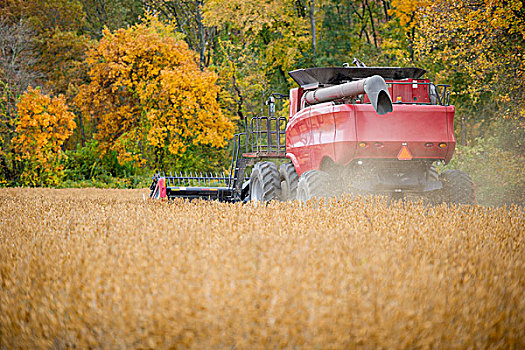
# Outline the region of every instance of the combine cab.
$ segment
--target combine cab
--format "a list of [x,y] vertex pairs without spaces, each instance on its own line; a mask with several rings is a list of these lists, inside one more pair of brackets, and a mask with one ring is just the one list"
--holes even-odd
[[[343,193],[390,195],[394,197],[416,196],[426,198],[432,202],[443,202],[473,204],[475,200],[473,183],[466,173],[456,170],[448,170],[438,175],[434,162],[448,163],[453,156],[456,142],[453,127],[455,108],[449,105],[448,85],[435,85],[422,77],[426,71],[416,68],[366,67],[300,69],[289,73],[299,86],[290,91],[290,110],[288,120],[275,116],[275,99],[284,97],[274,93],[269,100],[269,117],[254,117],[249,124],[245,119],[245,132],[235,136],[231,169],[228,175],[206,174],[155,175],[151,188],[151,196],[157,198],[167,197],[204,198],[231,201],[307,200],[316,197],[327,197]],[[248,166],[251,170],[250,178],[246,176]]]

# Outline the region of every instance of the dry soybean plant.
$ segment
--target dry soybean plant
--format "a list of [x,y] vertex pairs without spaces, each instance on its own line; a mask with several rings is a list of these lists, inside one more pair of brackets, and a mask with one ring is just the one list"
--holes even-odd
[[143,200],[144,190],[105,190],[1,189],[0,197],[0,348],[146,348],[247,349],[288,348],[301,349],[398,348],[486,348],[525,349],[525,213],[520,207],[489,208],[478,206],[425,206],[417,203],[389,202],[380,198],[352,199],[346,198],[302,205],[296,202],[263,205]]

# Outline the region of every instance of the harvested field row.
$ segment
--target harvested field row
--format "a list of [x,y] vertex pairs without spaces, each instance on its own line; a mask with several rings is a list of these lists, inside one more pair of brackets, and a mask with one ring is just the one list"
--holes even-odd
[[345,198],[322,204],[274,203],[264,206],[207,202],[157,202],[143,199],[144,190],[103,190],[1,189],[0,197],[0,348],[167,348],[323,348],[525,348],[525,214],[522,208],[488,208],[479,206],[427,207],[412,203],[391,203],[378,198],[361,201]]

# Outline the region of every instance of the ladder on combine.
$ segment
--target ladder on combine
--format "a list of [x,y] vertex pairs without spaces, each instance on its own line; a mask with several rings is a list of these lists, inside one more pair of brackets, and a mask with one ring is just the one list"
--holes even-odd
[[163,198],[185,198],[190,200],[200,198],[230,202],[245,201],[249,196],[249,183],[248,168],[262,159],[286,158],[285,138],[286,118],[275,116],[275,97],[284,98],[278,94],[272,94],[268,102],[270,112],[268,116],[255,117],[251,119],[249,126],[246,117],[244,123],[245,132],[235,134],[233,141],[232,159],[229,173],[196,173],[192,172],[186,173],[181,172],[168,175],[162,172],[158,172],[154,175],[150,189],[150,197],[158,199]]

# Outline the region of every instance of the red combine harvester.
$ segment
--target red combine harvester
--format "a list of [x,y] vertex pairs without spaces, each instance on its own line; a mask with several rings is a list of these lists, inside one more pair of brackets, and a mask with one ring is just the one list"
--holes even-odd
[[[468,174],[458,170],[448,170],[438,175],[434,162],[448,163],[453,156],[456,143],[453,126],[455,108],[449,104],[449,85],[436,85],[421,77],[426,71],[418,68],[376,67],[327,67],[295,70],[289,73],[299,86],[291,90],[289,96],[290,102],[289,119],[275,116],[275,101],[286,96],[272,93],[268,101],[270,115],[244,120],[246,132],[235,135],[230,174],[155,174],[151,188],[151,198],[202,198],[229,201],[307,200],[316,197],[328,197],[342,193],[387,195],[395,198],[422,197],[433,203],[443,202],[473,204],[475,200],[474,186]],[[246,169],[252,166],[251,175],[246,177]]]

